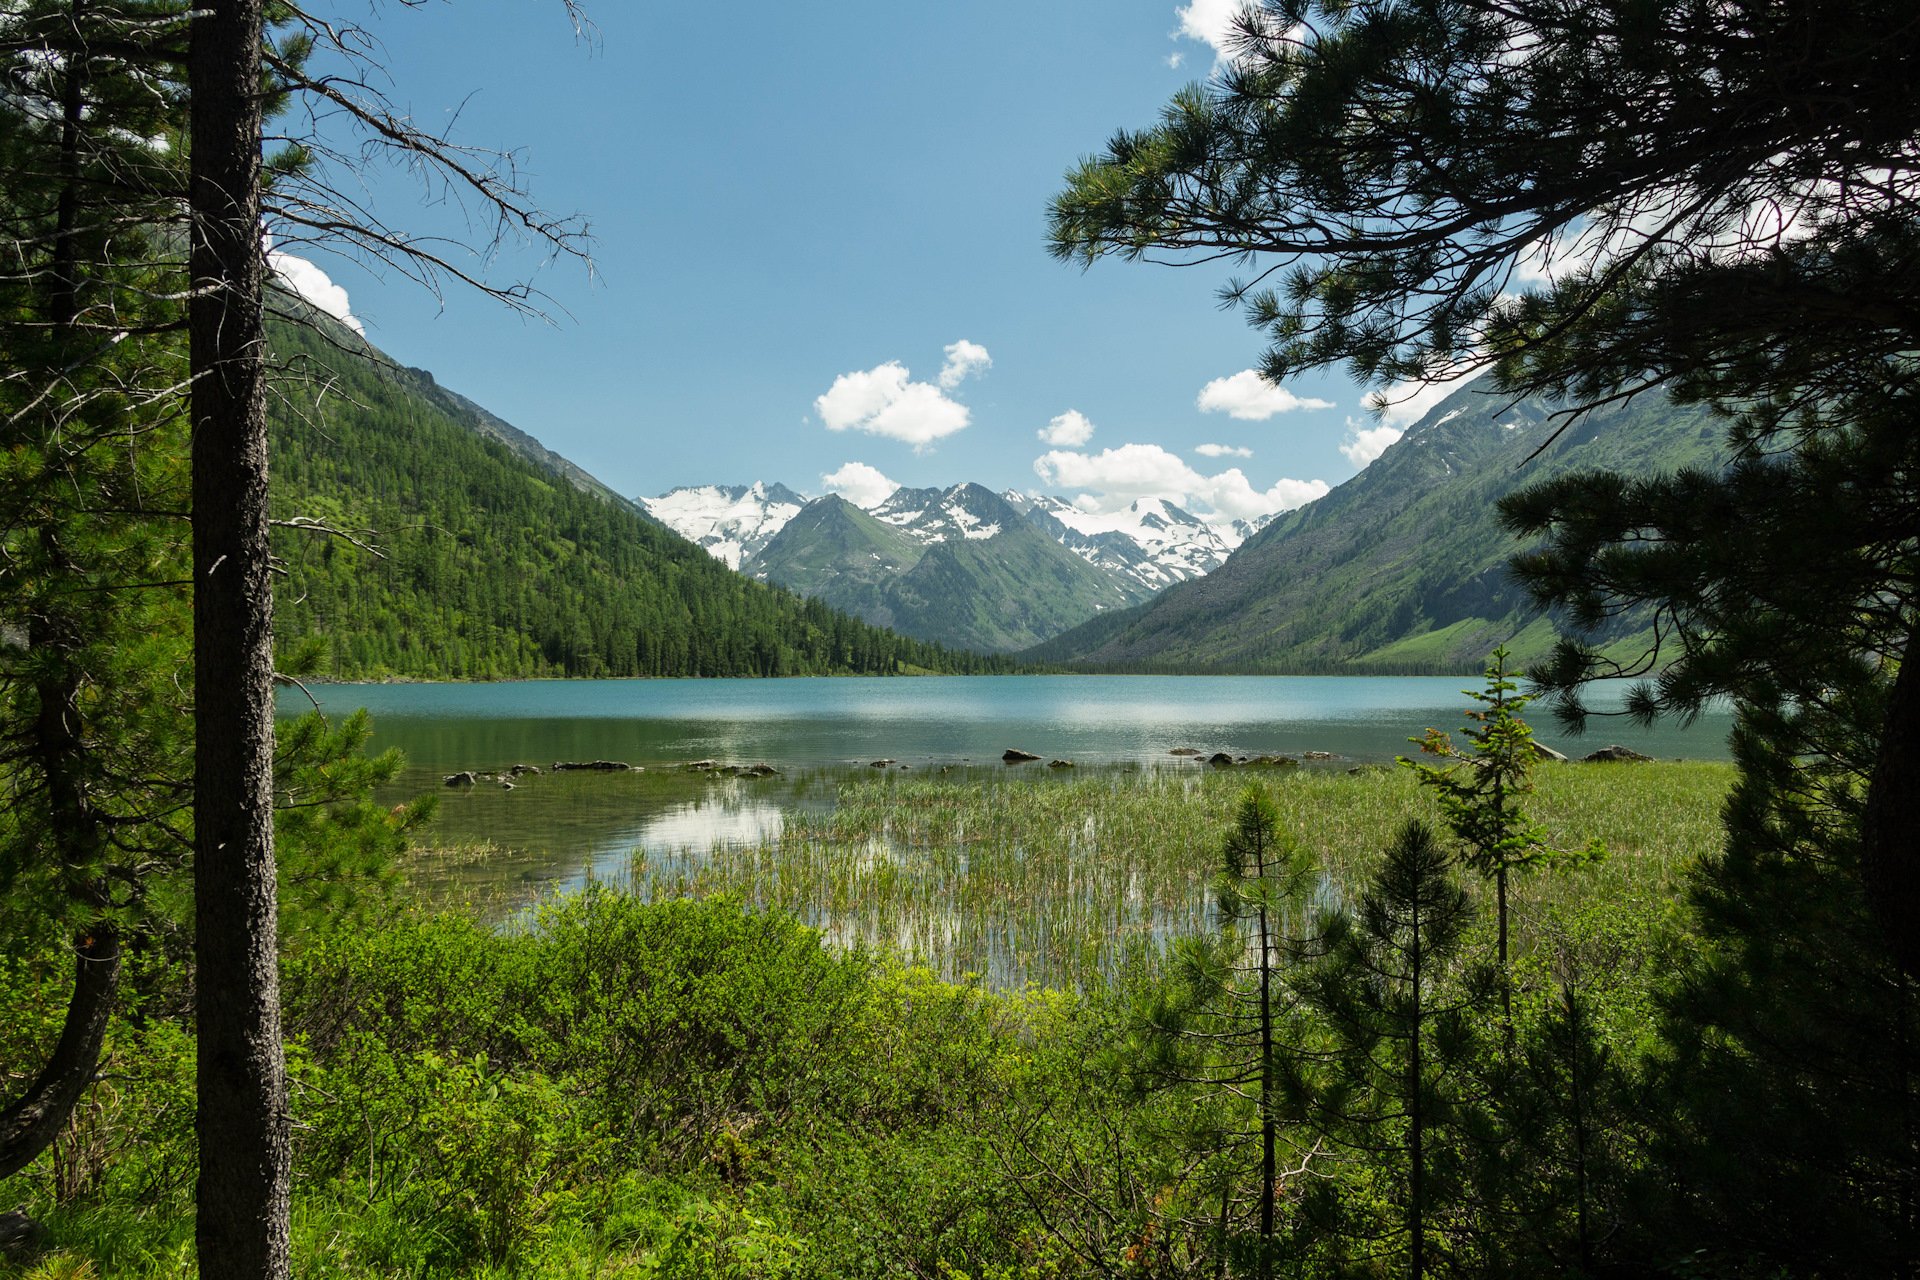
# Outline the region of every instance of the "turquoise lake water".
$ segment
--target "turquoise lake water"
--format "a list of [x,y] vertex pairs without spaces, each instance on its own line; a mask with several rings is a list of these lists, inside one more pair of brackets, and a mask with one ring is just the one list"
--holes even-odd
[[[393,801],[431,789],[444,797],[431,839],[439,843],[490,845],[486,854],[426,876],[450,890],[502,892],[519,902],[595,879],[619,882],[635,851],[672,852],[752,843],[778,835],[783,815],[796,806],[830,806],[837,781],[886,757],[905,767],[1002,770],[1001,753],[1011,747],[1088,767],[1202,768],[1173,748],[1243,755],[1330,752],[1333,768],[1390,761],[1429,725],[1457,732],[1477,681],[1468,677],[1275,677],[1011,676],[756,680],[527,681],[486,684],[316,685],[311,692],[330,716],[365,707],[374,715],[374,748],[400,747],[409,767],[381,799]],[[1561,733],[1544,704],[1528,713],[1540,740],[1574,757],[1615,741],[1660,758],[1725,759],[1730,716],[1710,713],[1691,727],[1636,728],[1621,718],[1595,720],[1583,739]],[[645,772],[530,776],[510,791],[493,784],[447,789],[442,777],[461,770],[605,759],[643,766]],[[761,782],[708,778],[674,766],[701,759],[774,765],[781,776]],[[1626,689],[1622,686],[1596,688],[1588,701],[1595,710],[1617,709]],[[281,693],[281,711],[294,715],[312,704],[296,689]],[[1045,764],[1020,766],[1044,784]]]
[[[1243,754],[1327,751],[1358,761],[1389,761],[1428,725],[1457,730],[1474,680],[1464,677],[1323,677],[1006,676],[755,680],[530,681],[486,684],[319,685],[312,692],[330,714],[365,706],[375,715],[376,746],[400,746],[422,770],[444,770],[607,757],[641,764],[709,758],[789,766],[857,763],[884,756],[912,765],[996,761],[1009,746],[1087,764],[1158,760],[1176,746]],[[1690,728],[1639,729],[1618,718],[1593,722],[1583,739],[1559,733],[1545,705],[1529,713],[1540,740],[1574,755],[1614,741],[1660,757],[1726,759],[1727,715],[1709,715]],[[1588,703],[1598,710],[1618,708],[1625,686],[1597,687]],[[309,704],[297,690],[286,690],[282,710],[295,713]]]

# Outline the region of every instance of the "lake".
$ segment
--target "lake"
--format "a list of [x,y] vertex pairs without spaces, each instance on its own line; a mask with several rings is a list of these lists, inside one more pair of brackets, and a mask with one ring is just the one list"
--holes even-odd
[[[1178,747],[1237,755],[1331,753],[1327,768],[1389,762],[1428,726],[1458,730],[1473,677],[984,676],[757,680],[526,681],[483,684],[314,685],[311,693],[330,716],[368,707],[374,718],[374,748],[400,747],[409,765],[383,801],[432,790],[444,796],[432,839],[451,845],[492,846],[426,876],[433,888],[501,891],[520,900],[594,879],[619,880],[635,850],[674,853],[756,843],[778,834],[783,814],[795,807],[831,807],[838,780],[883,758],[910,769],[1004,770],[1000,753],[1015,747],[1043,758],[1023,767],[1041,778],[1056,757],[1082,766],[1191,769],[1204,767],[1169,752]],[[1726,759],[1730,714],[1712,712],[1690,727],[1637,728],[1620,717],[1598,720],[1577,740],[1559,731],[1543,705],[1531,716],[1540,740],[1574,756],[1615,741],[1659,758]],[[491,783],[447,789],[441,779],[461,770],[611,759],[645,767],[639,773],[530,775],[511,791]],[[696,760],[770,764],[780,776],[760,781],[712,777],[677,767]],[[1618,710],[1624,682],[1596,688],[1588,702],[1597,710]],[[279,700],[284,715],[312,706],[300,691],[288,688]]]

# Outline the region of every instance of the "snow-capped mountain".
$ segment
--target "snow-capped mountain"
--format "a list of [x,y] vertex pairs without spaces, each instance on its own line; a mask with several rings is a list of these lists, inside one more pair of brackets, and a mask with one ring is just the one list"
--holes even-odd
[[[1174,504],[1155,498],[1141,498],[1120,512],[1089,513],[1063,497],[1009,492],[998,495],[978,484],[964,483],[945,488],[899,488],[863,511],[924,547],[949,542],[986,542],[1004,530],[1008,509],[1092,566],[1112,576],[1131,593],[1154,593],[1172,584],[1205,575],[1219,566],[1233,549],[1273,518],[1214,525]],[[735,567],[753,571],[755,557],[806,506],[814,501],[782,485],[757,482],[746,486],[688,486],[641,502],[658,519]]]
[[947,488],[897,489],[878,505],[867,510],[883,523],[894,526],[918,542],[929,544],[959,540],[986,540],[1000,533],[1007,517],[1001,498],[978,484],[964,483]]
[[757,482],[744,486],[703,485],[678,487],[659,497],[638,499],[643,507],[658,520],[737,570],[765,545],[810,501],[782,484]]
[[1247,535],[1236,526],[1230,534],[1173,504],[1157,498],[1140,498],[1120,512],[1090,513],[1056,496],[1025,495],[1009,490],[1004,499],[1089,563],[1132,578],[1152,591],[1213,571]]

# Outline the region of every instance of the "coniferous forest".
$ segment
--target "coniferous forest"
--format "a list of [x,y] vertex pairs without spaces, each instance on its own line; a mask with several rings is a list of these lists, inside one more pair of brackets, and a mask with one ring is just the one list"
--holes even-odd
[[470,412],[418,372],[379,364],[349,336],[284,320],[271,330],[285,385],[272,410],[275,512],[282,520],[306,519],[358,534],[358,542],[283,527],[274,542],[289,571],[275,617],[281,641],[317,636],[327,644],[326,674],[343,679],[685,676],[716,677],[1007,671],[1013,663],[904,638],[783,590],[737,575],[630,506],[546,471],[460,420]]

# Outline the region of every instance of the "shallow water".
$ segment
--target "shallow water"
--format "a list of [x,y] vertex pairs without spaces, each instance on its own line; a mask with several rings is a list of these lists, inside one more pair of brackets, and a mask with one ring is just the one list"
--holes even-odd
[[[777,836],[784,815],[797,807],[828,808],[839,779],[884,757],[908,768],[1001,769],[1000,753],[1013,746],[1043,757],[1020,768],[1040,774],[1055,757],[1084,765],[1193,769],[1199,765],[1168,753],[1178,747],[1240,755],[1332,752],[1332,767],[1389,761],[1429,725],[1457,731],[1476,681],[1465,677],[1293,677],[1009,676],[760,680],[529,681],[488,684],[320,685],[312,692],[329,715],[366,707],[374,713],[374,748],[399,747],[408,755],[407,771],[382,799],[395,800],[431,789],[443,797],[431,840],[449,846],[487,844],[487,852],[422,868],[417,877],[437,892],[481,892],[525,902],[549,889],[623,877],[635,851],[667,859],[706,856],[715,845],[749,846]],[[1575,756],[1613,741],[1659,757],[1726,759],[1727,714],[1710,714],[1690,728],[1637,729],[1619,718],[1596,722],[1583,740],[1558,732],[1544,706],[1530,716],[1542,741]],[[644,766],[641,772],[528,775],[511,792],[491,783],[447,789],[444,774],[600,758]],[[697,759],[773,765],[781,774],[768,779],[713,779],[680,766]],[[1599,711],[1618,707],[1625,687],[1597,688],[1589,701]],[[282,712],[295,715],[311,705],[298,690],[282,693]]]

